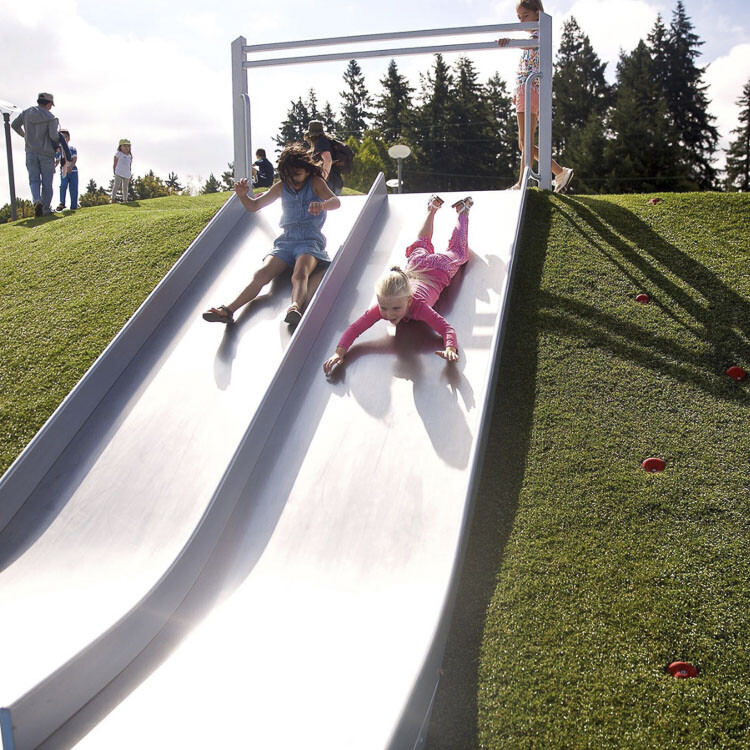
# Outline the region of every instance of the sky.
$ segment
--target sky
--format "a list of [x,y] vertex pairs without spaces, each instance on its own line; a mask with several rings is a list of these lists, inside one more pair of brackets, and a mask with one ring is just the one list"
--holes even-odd
[[[211,4],[194,0],[129,0],[128,4],[101,0],[36,0],[32,3],[0,2],[0,99],[25,108],[34,104],[39,91],[52,92],[56,103],[53,111],[77,148],[81,193],[91,178],[106,187],[112,175],[112,160],[120,137],[132,141],[134,174],[141,175],[150,169],[163,178],[173,171],[196,191],[213,172],[218,178],[233,158],[232,129],[230,43],[243,35],[249,44],[374,33],[516,22],[514,0],[427,0],[423,2],[340,0],[326,10],[285,0],[263,3],[229,0]],[[745,0],[683,0],[695,32],[704,43],[698,64],[707,68],[704,78],[723,149],[728,145],[731,130],[739,125],[737,101],[750,74],[750,8]],[[545,10],[553,16],[554,54],[563,21],[572,14],[589,37],[612,82],[620,50],[630,51],[647,35],[659,13],[668,24],[677,0],[545,0]],[[248,70],[252,115],[253,149],[265,146],[273,160],[275,137],[292,101],[315,87],[321,105],[327,101],[338,111],[346,61]],[[510,83],[517,67],[519,50],[497,49],[471,55],[484,81],[496,71]],[[22,139],[11,132],[17,196],[30,199]],[[428,54],[397,57],[398,68],[418,89],[419,75],[433,64]],[[389,62],[388,57],[360,61],[370,92],[378,93]],[[8,172],[4,147],[0,156],[0,206],[9,201]],[[467,42],[492,40],[496,35],[462,37]],[[402,44],[447,43],[448,39],[406,41]],[[312,54],[318,50],[306,49],[298,54]],[[446,55],[449,64],[458,56]]]

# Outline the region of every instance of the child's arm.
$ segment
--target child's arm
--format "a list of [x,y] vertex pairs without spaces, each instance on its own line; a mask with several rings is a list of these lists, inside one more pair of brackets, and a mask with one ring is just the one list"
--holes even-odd
[[436,312],[428,305],[422,302],[413,302],[410,311],[411,318],[421,320],[425,322],[442,336],[445,348],[434,353],[450,362],[458,361],[457,340],[455,331],[445,319]]
[[115,154],[113,164],[113,173],[115,173],[117,165],[118,159],[117,154]]
[[330,211],[339,208],[341,204],[339,199],[330,189],[325,181],[321,177],[315,176],[312,179],[312,185],[313,191],[317,197],[321,199],[321,202],[310,202],[308,211],[313,215],[317,215],[326,210]]
[[247,211],[252,212],[256,212],[273,202],[281,196],[282,190],[282,185],[281,181],[277,182],[268,190],[256,198],[250,196],[250,186],[247,180],[243,178],[235,183],[234,190]]
[[345,354],[356,338],[382,318],[377,304],[366,312],[346,329],[339,342],[333,355],[323,364],[323,368],[326,375],[330,374],[334,367],[340,364],[344,361]]

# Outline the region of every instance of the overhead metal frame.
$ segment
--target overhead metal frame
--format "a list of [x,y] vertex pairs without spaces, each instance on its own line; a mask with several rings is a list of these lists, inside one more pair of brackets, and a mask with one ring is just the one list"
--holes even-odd
[[[551,100],[552,84],[551,15],[540,13],[538,22],[502,24],[384,33],[251,45],[247,45],[245,37],[238,37],[231,44],[234,147],[234,179],[249,178],[252,153],[250,107],[247,74],[247,69],[345,60],[422,54],[493,50],[512,48],[540,48],[540,70],[526,81],[526,100],[528,108],[531,81],[537,77],[540,81],[539,144],[539,173],[530,170],[531,148],[526,149],[526,165],[532,178],[545,190],[551,189]],[[469,35],[529,30],[539,30],[539,39],[511,40],[507,47],[499,48],[496,41],[405,47],[351,50],[322,54],[276,57],[248,60],[247,55],[313,47],[338,46],[408,39]],[[526,143],[530,142],[529,128],[527,118]]]

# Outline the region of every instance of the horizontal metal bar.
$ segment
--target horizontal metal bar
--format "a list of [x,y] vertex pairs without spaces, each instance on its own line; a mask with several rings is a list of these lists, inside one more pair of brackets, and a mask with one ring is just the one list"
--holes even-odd
[[538,28],[538,22],[532,23],[517,23],[464,27],[371,34],[363,35],[304,40],[293,42],[281,42],[242,46],[245,53],[252,53],[308,47],[328,46],[342,44],[440,36],[452,36],[466,34],[531,30]]
[[436,45],[379,50],[366,50],[284,58],[273,58],[261,60],[246,61],[242,64],[245,69],[288,65],[302,63],[322,62],[381,57],[392,57],[402,55],[451,52],[507,49],[513,47],[530,47],[537,46],[537,40],[511,40],[506,47],[500,48],[496,42],[483,42],[468,44]]

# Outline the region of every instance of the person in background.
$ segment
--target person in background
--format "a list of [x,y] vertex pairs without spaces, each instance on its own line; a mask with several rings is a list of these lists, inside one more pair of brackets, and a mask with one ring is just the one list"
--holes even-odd
[[274,169],[272,164],[266,157],[266,151],[260,147],[256,152],[256,160],[252,166],[253,179],[252,184],[254,188],[261,187],[272,187],[274,178]]
[[336,195],[341,195],[343,188],[343,178],[340,171],[334,162],[333,155],[334,151],[330,136],[325,133],[323,122],[316,120],[310,120],[305,138],[308,142],[314,155],[319,158],[324,178],[332,192]]
[[132,172],[132,161],[131,142],[127,139],[120,139],[117,151],[114,157],[113,168],[114,178],[110,202],[114,204],[118,190],[120,191],[122,204],[128,202],[128,193],[129,183]]
[[58,119],[50,112],[54,102],[53,94],[42,91],[38,96],[36,105],[21,112],[10,124],[16,132],[25,139],[26,163],[29,179],[29,184],[36,217],[52,214],[53,182],[56,149],[59,143],[69,159],[68,143],[60,136]]
[[71,210],[78,210],[78,181],[77,158],[77,149],[70,145],[70,134],[68,130],[59,130],[60,134],[64,137],[65,141],[68,145],[70,156],[70,160],[66,159],[61,147],[57,150],[56,161],[60,166],[60,202],[56,210],[61,211],[65,210],[66,206],[66,192],[70,189]]

